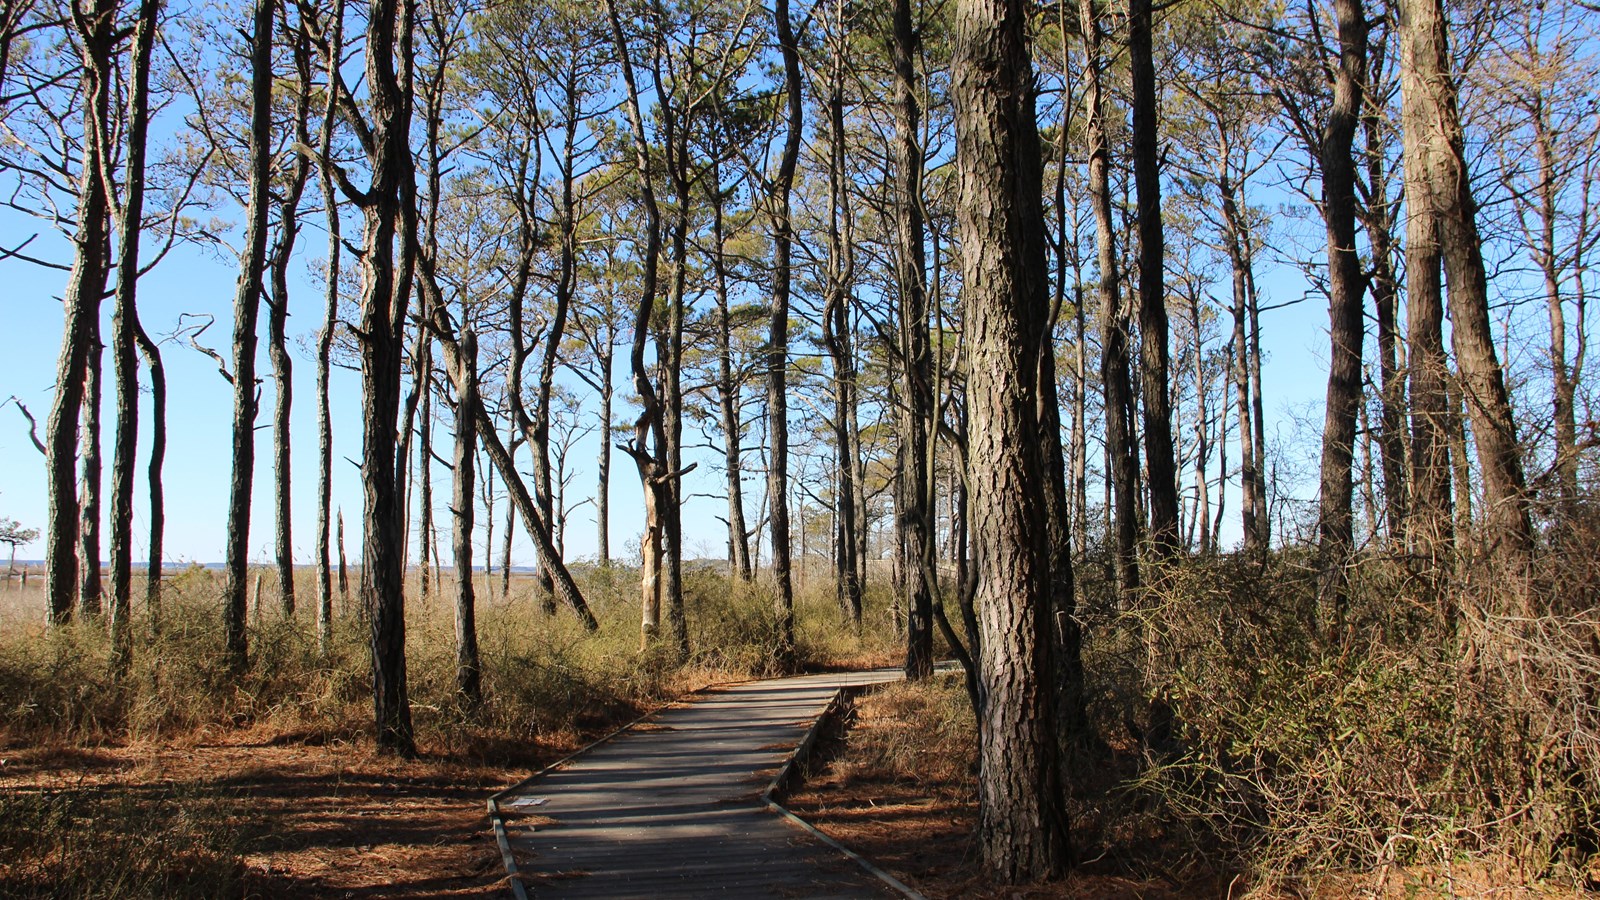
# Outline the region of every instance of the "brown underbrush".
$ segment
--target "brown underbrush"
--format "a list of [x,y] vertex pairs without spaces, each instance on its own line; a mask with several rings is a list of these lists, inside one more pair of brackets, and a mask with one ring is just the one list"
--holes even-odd
[[[1225,558],[1184,562],[1127,609],[1120,606],[1093,566],[1079,568],[1087,694],[1095,740],[1072,748],[1068,798],[1080,871],[1060,884],[1027,888],[1020,896],[1378,896],[1571,895],[1600,889],[1600,614],[1594,601],[1600,563],[1576,551],[1600,536],[1570,533],[1565,546],[1547,547],[1531,570],[1508,572],[1474,552],[1440,583],[1422,580],[1415,559],[1369,551],[1353,565],[1342,627],[1333,609],[1317,610],[1310,555],[1292,549],[1259,559]],[[957,679],[893,688],[860,701],[856,721],[821,776],[793,801],[828,829],[934,896],[983,896],[989,889],[968,840],[977,816],[973,721]]]

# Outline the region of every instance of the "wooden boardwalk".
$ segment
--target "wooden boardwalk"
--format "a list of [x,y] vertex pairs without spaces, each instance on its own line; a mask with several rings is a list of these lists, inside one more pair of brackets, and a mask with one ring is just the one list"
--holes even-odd
[[510,850],[534,898],[639,898],[719,896],[748,898],[877,898],[901,896],[836,849],[768,808],[762,793],[840,688],[899,679],[898,670],[805,676],[746,683],[709,692],[692,704],[666,710],[500,797]]

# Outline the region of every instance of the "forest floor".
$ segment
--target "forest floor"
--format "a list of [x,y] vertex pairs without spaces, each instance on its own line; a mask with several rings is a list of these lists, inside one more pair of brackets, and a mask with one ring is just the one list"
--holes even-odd
[[[176,890],[206,895],[205,882],[236,885],[225,893],[244,897],[499,897],[504,875],[485,811],[485,798],[521,777],[542,760],[520,760],[513,766],[426,752],[413,761],[377,755],[366,742],[306,744],[298,736],[243,732],[167,745],[142,743],[115,747],[35,747],[0,750],[0,793],[46,795],[63,801],[64,824],[86,832],[80,846],[61,848],[58,855],[173,852],[175,843],[197,857],[186,881]],[[0,873],[12,887],[43,886],[76,866],[70,858],[31,859],[32,872]],[[549,762],[572,747],[544,746],[539,749]],[[163,833],[156,847],[142,843],[155,832]],[[175,819],[165,807],[182,808]]]
[[[878,765],[852,750],[852,741],[836,738],[825,745],[802,786],[784,802],[788,809],[932,900],[967,898],[974,900],[1109,900],[1113,898],[1142,898],[1146,900],[1229,896],[1226,879],[1184,879],[1174,875],[1134,877],[1091,862],[1062,881],[1022,886],[996,886],[979,865],[975,840],[978,806],[971,776],[954,770],[928,771],[908,779],[905,773]],[[899,726],[894,716],[874,709],[869,703],[851,729],[858,732]]]

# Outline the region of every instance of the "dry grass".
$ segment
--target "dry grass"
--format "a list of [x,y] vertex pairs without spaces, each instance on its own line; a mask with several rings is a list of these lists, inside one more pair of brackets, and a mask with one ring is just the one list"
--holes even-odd
[[[0,588],[0,895],[29,897],[474,896],[492,892],[501,874],[482,811],[485,796],[619,723],[706,684],[749,678],[769,671],[774,621],[769,597],[760,587],[731,584],[716,573],[695,572],[686,587],[694,657],[681,666],[663,652],[639,653],[632,572],[587,570],[579,575],[603,628],[589,635],[565,611],[552,618],[539,611],[530,579],[516,578],[510,596],[500,597],[498,579],[480,584],[478,618],[486,703],[464,712],[454,693],[454,611],[443,597],[408,601],[408,675],[421,758],[410,762],[374,754],[369,738],[370,684],[363,630],[342,602],[330,653],[319,653],[308,606],[315,592],[308,576],[297,584],[300,608],[291,620],[280,615],[271,573],[249,630],[251,671],[235,679],[222,666],[217,573],[195,568],[167,580],[159,635],[138,609],[134,663],[121,678],[108,668],[104,627],[94,621],[46,632],[39,579]],[[885,657],[887,647],[840,624],[831,593],[816,589],[801,593],[797,608],[804,661],[814,666]]]

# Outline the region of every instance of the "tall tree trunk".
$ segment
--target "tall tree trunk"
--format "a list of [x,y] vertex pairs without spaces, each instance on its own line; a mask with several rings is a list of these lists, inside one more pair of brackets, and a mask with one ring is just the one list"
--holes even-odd
[[693,201],[688,157],[687,120],[680,122],[670,111],[663,116],[666,125],[667,165],[678,197],[672,227],[672,274],[664,339],[658,347],[663,390],[662,433],[666,441],[659,447],[657,457],[664,473],[662,519],[664,577],[662,591],[670,642],[680,662],[688,660],[689,648],[682,587],[682,476],[686,470],[682,460],[683,393],[682,382],[683,336],[686,300],[688,219]]
[[107,278],[105,252],[107,240],[109,204],[101,171],[104,148],[91,136],[100,133],[109,113],[109,88],[99,73],[108,70],[116,3],[101,0],[94,13],[73,16],[80,35],[84,66],[84,131],[92,138],[85,143],[76,214],[78,229],[74,237],[74,261],[65,294],[63,338],[56,371],[57,389],[46,425],[46,462],[49,491],[46,536],[46,587],[51,625],[63,625],[71,619],[78,597],[79,498],[76,479],[80,426],[89,358]]
[[717,164],[714,159],[708,176],[712,187],[712,243],[711,259],[717,315],[715,333],[718,358],[717,390],[720,422],[724,440],[724,462],[728,511],[728,535],[730,564],[735,575],[746,582],[753,577],[748,537],[749,533],[743,510],[741,432],[743,424],[739,413],[740,385],[735,382],[732,354],[732,327],[728,283],[724,213],[725,200]]
[[1474,481],[1467,440],[1465,403],[1460,384],[1461,380],[1458,373],[1446,381],[1446,395],[1448,407],[1447,428],[1455,500],[1454,509],[1455,517],[1454,526],[1457,549],[1463,549],[1472,536],[1473,524]]
[[1558,194],[1560,186],[1559,162],[1555,145],[1558,138],[1549,119],[1544,89],[1540,88],[1532,92],[1529,102],[1534,108],[1535,147],[1539,171],[1539,181],[1536,188],[1537,244],[1534,254],[1542,276],[1549,326],[1549,363],[1551,370],[1556,485],[1563,516],[1569,515],[1578,494],[1578,452],[1575,413],[1575,368],[1569,364],[1566,342],[1568,329],[1560,285],[1561,267],[1556,242],[1556,229],[1564,214]]
[[1341,61],[1334,77],[1332,105],[1320,139],[1319,158],[1323,190],[1322,207],[1327,236],[1330,343],[1331,356],[1325,404],[1318,521],[1319,589],[1322,625],[1342,633],[1347,607],[1347,564],[1354,547],[1352,464],[1358,411],[1362,400],[1361,368],[1364,325],[1363,312],[1365,280],[1356,246],[1356,176],[1352,148],[1362,109],[1362,92],[1366,77],[1368,25],[1361,0],[1335,0]]
[[338,584],[342,603],[345,602],[349,588],[343,526],[342,507],[337,512],[336,532],[338,559]]
[[783,60],[787,121],[786,135],[776,176],[772,184],[773,246],[772,304],[767,355],[768,397],[768,437],[771,448],[768,470],[769,520],[772,538],[772,570],[776,582],[777,654],[782,665],[790,663],[795,650],[793,595],[790,571],[791,542],[788,512],[788,483],[787,358],[793,228],[790,216],[791,195],[803,130],[802,82],[798,47],[790,17],[790,0],[775,0],[776,37]]
[[[138,425],[137,336],[140,331],[136,293],[139,264],[139,237],[143,206],[148,110],[149,64],[159,12],[158,0],[142,0],[135,32],[135,46],[128,88],[127,148],[123,201],[117,224],[119,246],[115,312],[113,318],[113,356],[116,381],[117,426],[113,462],[111,509],[111,636],[113,669],[119,673],[126,668],[131,652],[132,523]],[[108,196],[114,194],[108,167],[102,170]],[[101,144],[109,143],[109,131],[102,131]]]
[[[127,145],[123,199],[117,226],[119,246],[115,309],[113,320],[113,355],[116,384],[117,427],[113,460],[111,508],[111,637],[113,670],[124,671],[131,655],[132,525],[138,426],[138,388],[137,335],[140,331],[136,293],[139,265],[139,237],[144,198],[146,146],[149,112],[149,69],[160,5],[159,0],[141,0],[134,38],[134,51],[128,84]],[[105,190],[109,196],[114,190],[108,182]]]
[[1132,404],[1127,333],[1121,299],[1110,182],[1111,160],[1106,128],[1106,94],[1103,84],[1102,40],[1094,0],[1079,0],[1079,15],[1085,51],[1086,104],[1088,109],[1088,187],[1096,223],[1099,308],[1102,334],[1101,376],[1105,395],[1105,421],[1107,452],[1110,458],[1108,477],[1114,492],[1115,553],[1117,582],[1125,597],[1139,588],[1137,494],[1138,459],[1132,432]]
[[79,571],[78,610],[84,618],[98,618],[102,612],[101,542],[100,537],[100,495],[102,483],[101,418],[103,387],[103,345],[97,309],[96,319],[89,328],[89,345],[85,368],[82,419],[83,434],[80,451],[82,472],[80,491],[78,542]]
[[454,556],[456,655],[456,688],[464,709],[474,709],[481,703],[481,672],[475,625],[475,608],[472,537],[475,506],[474,492],[474,465],[476,454],[476,423],[474,410],[478,402],[477,353],[476,336],[469,328],[462,332],[458,375],[455,381],[461,385],[455,409],[455,434],[452,488],[452,544]]
[[1266,512],[1257,505],[1256,481],[1259,475],[1256,466],[1255,442],[1260,439],[1255,431],[1250,414],[1251,388],[1248,331],[1248,323],[1253,262],[1238,200],[1240,189],[1228,172],[1226,154],[1218,162],[1218,187],[1225,234],[1224,240],[1230,264],[1233,326],[1230,346],[1229,369],[1233,377],[1241,456],[1240,470],[1242,546],[1247,553],[1261,548],[1263,543],[1260,519]]
[[276,0],[257,0],[251,42],[252,80],[248,222],[234,306],[235,316],[232,353],[233,413],[233,463],[227,524],[223,620],[228,662],[237,673],[248,665],[246,629],[248,548],[254,461],[254,425],[257,412],[256,373],[257,324],[267,252],[267,224],[270,181],[272,107],[272,41]]
[[609,489],[611,462],[611,443],[610,439],[612,420],[613,392],[612,385],[613,351],[612,335],[608,332],[606,348],[602,356],[601,366],[602,386],[600,393],[600,407],[601,437],[597,467],[596,504],[597,558],[601,568],[610,567],[609,522],[610,516]]
[[[844,129],[844,29],[842,5],[836,3],[834,28],[829,37],[830,51],[827,106],[829,129],[828,191],[829,195],[827,289],[822,318],[823,338],[830,357],[834,406],[833,437],[837,456],[832,550],[837,599],[843,614],[858,628],[861,621],[863,588],[857,551],[857,470],[852,450],[851,416],[856,400],[856,371],[850,332],[849,311],[853,291],[855,262],[852,215],[846,182],[846,137]],[[901,150],[898,134],[904,123],[905,103],[900,94],[907,88],[901,84],[899,34],[900,0],[895,7],[896,40],[897,150]],[[899,197],[895,211],[901,228],[905,225]],[[911,112],[915,117],[915,98],[911,98]],[[906,252],[902,235],[901,255]]]
[[164,494],[162,481],[167,438],[166,431],[167,386],[165,370],[159,349],[135,319],[135,338],[151,374],[151,447],[147,473],[149,508],[149,532],[145,603],[152,633],[159,634],[161,629],[161,610],[164,546]]
[[1025,5],[1019,0],[959,0],[955,9],[955,51],[951,66],[957,140],[958,222],[961,229],[964,341],[968,362],[969,460],[978,575],[977,604],[982,618],[981,663],[984,697],[980,757],[979,849],[985,866],[1006,882],[1029,881],[1061,874],[1070,859],[1050,676],[1054,672],[1051,599],[1054,587],[1051,549],[1047,546],[1049,482],[1040,445],[1037,384],[1048,326],[1048,293],[1043,235],[1042,176]]
[[[1421,160],[1427,153],[1429,119],[1435,112],[1416,85],[1408,83],[1416,70],[1415,54],[1430,52],[1401,30],[1402,140],[1404,157],[1412,163],[1404,167],[1404,196],[1407,216],[1406,243],[1407,308],[1411,415],[1411,503],[1408,536],[1436,572],[1453,542],[1448,427],[1450,413],[1446,389],[1448,370],[1443,343],[1443,289],[1437,201]],[[1413,15],[1401,9],[1402,21]]]
[[895,0],[893,15],[893,59],[895,74],[895,119],[894,164],[897,180],[894,193],[900,311],[901,399],[903,404],[899,515],[904,535],[902,563],[907,618],[905,671],[907,678],[926,678],[933,670],[933,604],[935,560],[931,459],[935,418],[934,374],[930,344],[922,204],[923,154],[917,140],[920,114],[917,101],[915,63],[920,50],[920,38],[914,27],[910,0]]
[[[436,256],[438,248],[438,222],[442,189],[444,156],[449,152],[441,139],[444,116],[445,69],[452,62],[450,27],[444,18],[432,16],[426,26],[431,32],[430,39],[440,52],[423,78],[420,92],[423,102],[426,146],[423,151],[427,192],[422,214],[423,244],[429,254]],[[419,598],[425,605],[430,597],[432,577],[436,577],[437,537],[435,530],[431,471],[433,459],[433,379],[434,369],[432,341],[425,341],[413,378],[420,393],[417,466],[419,521]],[[426,328],[419,328],[419,333],[426,333]],[[486,547],[486,555],[493,553]]]
[[1164,273],[1165,254],[1159,164],[1158,105],[1152,43],[1153,17],[1151,0],[1128,0],[1129,50],[1133,92],[1132,111],[1132,154],[1136,197],[1139,246],[1140,343],[1144,438],[1150,512],[1149,534],[1155,557],[1164,561],[1179,550],[1177,480],[1169,389],[1169,342]]
[[508,493],[505,505],[505,527],[502,543],[500,593],[502,598],[509,598],[512,567],[512,546],[514,541],[516,516],[514,499]]
[[404,333],[417,245],[414,165],[409,140],[412,115],[411,82],[413,0],[375,0],[370,7],[366,46],[366,84],[370,93],[371,141],[368,157],[372,179],[362,207],[364,218],[361,314],[361,366],[363,409],[363,444],[364,530],[361,581],[362,603],[369,617],[375,729],[378,748],[405,756],[415,755],[415,748],[407,689],[404,606],[405,513],[397,458]]
[[[1254,471],[1253,488],[1255,495],[1254,505],[1257,512],[1258,546],[1264,551],[1271,546],[1271,513],[1267,489],[1266,442],[1265,436],[1260,311],[1259,294],[1256,288],[1252,268],[1246,268],[1249,326],[1249,349],[1248,360],[1252,427],[1254,431]],[[1253,257],[1253,242],[1247,225],[1243,232],[1245,250]]]
[[1447,284],[1452,324],[1452,342],[1461,376],[1461,389],[1472,423],[1484,487],[1487,535],[1498,559],[1517,569],[1525,565],[1534,545],[1516,429],[1492,335],[1488,309],[1487,281],[1476,217],[1477,209],[1464,156],[1464,141],[1447,43],[1447,25],[1442,0],[1403,0],[1398,6],[1402,44],[1402,89],[1406,106],[1416,111],[1409,124],[1421,130],[1407,152],[1408,172],[1414,164],[1427,182]]
[[1395,209],[1387,194],[1389,176],[1383,129],[1390,127],[1373,95],[1382,91],[1378,84],[1384,70],[1387,51],[1387,31],[1383,37],[1370,43],[1368,74],[1375,87],[1368,91],[1362,120],[1366,146],[1367,180],[1367,201],[1359,213],[1371,247],[1371,285],[1376,323],[1376,339],[1379,358],[1380,424],[1378,439],[1383,479],[1383,509],[1389,540],[1397,546],[1403,545],[1404,528],[1408,519],[1408,484],[1405,427],[1406,391],[1402,373],[1405,369],[1398,328],[1399,287],[1394,263]]
[[[327,220],[328,250],[324,313],[316,344],[316,377],[318,430],[317,535],[316,539],[317,591],[316,624],[320,651],[325,655],[331,650],[333,616],[329,542],[331,502],[332,442],[329,377],[333,336],[338,323],[339,284],[341,268],[342,233],[338,201],[330,164],[332,139],[337,107],[337,92],[328,91],[319,138],[319,182]],[[337,71],[342,61],[344,0],[334,0],[324,31],[326,43],[325,67],[330,76]],[[339,589],[342,597],[347,588],[343,548],[341,515],[339,549]]]
[[432,556],[436,551],[436,544],[431,473],[433,453],[433,426],[432,347],[431,342],[427,345],[420,370],[415,376],[423,381],[419,415],[418,438],[419,444],[416,468],[418,486],[419,546],[418,585],[420,602],[428,604],[432,586]]
[[1210,530],[1210,492],[1208,480],[1208,467],[1211,451],[1208,394],[1209,381],[1206,371],[1202,334],[1201,301],[1199,292],[1190,292],[1188,308],[1191,329],[1194,336],[1193,374],[1196,392],[1195,439],[1193,462],[1193,475],[1196,491],[1196,506],[1193,524],[1198,529],[1198,550],[1203,555],[1210,555],[1214,549]]
[[[277,240],[270,257],[271,294],[267,299],[269,311],[269,351],[275,394],[273,428],[275,555],[282,611],[285,618],[292,618],[295,610],[291,488],[291,455],[292,363],[287,344],[288,296],[288,273],[299,230],[299,205],[310,174],[311,159],[297,153],[280,201]],[[309,147],[307,121],[311,114],[311,76],[310,37],[302,20],[299,33],[289,35],[296,72],[294,125],[296,141]]]
[[630,354],[630,367],[635,391],[640,397],[640,413],[635,422],[633,439],[620,446],[635,462],[644,495],[645,533],[641,543],[641,649],[650,646],[659,636],[661,539],[660,505],[664,502],[666,473],[660,471],[658,460],[648,449],[653,435],[657,448],[665,445],[661,403],[644,358],[658,286],[661,239],[661,216],[653,184],[649,148],[635,75],[616,0],[607,0],[607,11],[614,43],[622,69],[626,91],[626,104],[641,198],[646,214],[645,239],[641,292],[634,318]]
[[1075,278],[1077,297],[1074,303],[1075,365],[1075,381],[1073,395],[1074,422],[1072,436],[1073,450],[1072,482],[1074,542],[1080,553],[1087,551],[1089,544],[1088,468],[1087,464],[1088,446],[1088,334],[1086,324],[1085,300],[1081,287],[1081,277]]

